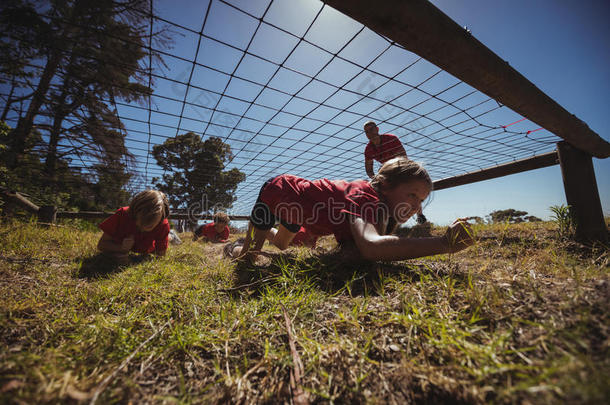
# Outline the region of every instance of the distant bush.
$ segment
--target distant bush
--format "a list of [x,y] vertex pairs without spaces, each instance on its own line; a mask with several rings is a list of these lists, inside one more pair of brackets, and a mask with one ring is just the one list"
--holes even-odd
[[501,223],[506,222],[511,223],[534,222],[538,222],[542,220],[534,216],[530,215],[525,211],[521,211],[513,209],[507,209],[503,210],[499,210],[493,211],[488,215],[488,223]]

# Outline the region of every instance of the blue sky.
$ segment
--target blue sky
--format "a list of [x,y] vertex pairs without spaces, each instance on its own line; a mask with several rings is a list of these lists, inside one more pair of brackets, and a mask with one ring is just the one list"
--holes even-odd
[[[432,0],[434,4],[455,21],[471,30],[472,34],[562,106],[588,124],[590,128],[606,140],[610,139],[610,28],[607,22],[610,17],[610,3],[602,0],[583,1],[549,0],[526,1]],[[549,205],[566,204],[560,170],[558,166],[546,168],[437,192],[427,211],[433,222],[445,223],[457,215],[482,215],[495,209],[512,208],[521,209],[542,218],[549,218]],[[610,159],[593,159],[604,215],[610,215]]]
[[[352,179],[365,176],[361,159],[366,140],[360,129],[363,119],[356,114],[374,111],[371,118],[381,121],[380,130],[396,133],[403,141],[410,156],[424,162],[436,179],[533,155],[517,145],[511,151],[493,147],[494,154],[452,146],[450,142],[463,142],[439,131],[427,117],[442,104],[428,101],[425,93],[413,91],[397,99],[410,85],[416,85],[437,72],[435,67],[396,47],[383,51],[388,44],[384,39],[365,29],[350,44],[344,46],[363,26],[327,7],[315,18],[323,4],[316,1],[274,1],[265,14],[269,1],[232,2],[239,10],[219,2],[212,3],[199,46],[197,53],[198,35],[208,2],[186,2],[179,9],[168,2],[156,2],[160,15],[197,31],[182,34],[171,52],[187,60],[165,59],[170,69],[163,75],[178,75],[180,81],[186,81],[193,66],[188,61],[197,56],[197,62],[205,66],[195,66],[186,98],[188,102],[229,112],[225,114],[187,105],[183,113],[196,120],[181,119],[179,133],[186,129],[227,138],[237,155],[233,163],[248,174],[248,180],[240,188],[234,212],[246,213],[264,177],[290,171],[308,177],[334,177]],[[603,111],[603,88],[608,86],[605,35],[602,4],[567,2],[528,3],[469,1],[435,1],[436,5],[461,25],[466,25],[474,35],[567,109],[581,118],[600,134],[607,133],[608,121]],[[554,167],[436,192],[426,210],[427,216],[435,223],[448,223],[458,216],[485,215],[496,209],[517,208],[543,218],[549,218],[548,206],[566,203],[559,168]],[[478,122],[498,127],[522,118],[506,108],[494,112],[492,102],[479,93],[468,97],[460,107],[467,108],[483,103],[469,112],[487,112]],[[455,84],[456,79],[442,72],[418,88],[434,94]],[[607,162],[595,160],[599,185],[606,213],[609,197]],[[187,87],[159,80],[155,94],[173,94],[178,100],[183,98]],[[164,117],[165,128],[153,126],[154,131],[172,136],[179,119]],[[442,95],[452,100],[473,90],[463,84]],[[554,138],[543,130],[535,134],[548,143],[535,153],[552,150]],[[320,166],[318,171],[294,163],[296,158],[309,165],[321,150],[325,162],[314,161]],[[181,104],[156,101],[164,112],[180,113]],[[521,133],[539,128],[533,123],[526,121],[509,128]],[[348,61],[357,61],[382,75],[361,71]],[[284,66],[293,70],[276,72],[276,64],[291,54]],[[392,76],[413,63],[409,69],[384,85],[384,76]],[[481,158],[472,165],[463,161],[471,153]],[[506,135],[486,132],[486,136],[502,141]],[[353,93],[369,93],[373,99],[361,100]],[[349,109],[338,115],[325,105]],[[417,105],[401,116],[396,108]],[[285,94],[259,87],[260,83],[282,90]],[[214,124],[220,118],[228,125],[232,130]],[[262,17],[265,22],[257,30],[255,17]],[[378,100],[393,100],[392,106],[385,106]],[[393,124],[408,121],[412,123],[401,128]],[[449,141],[448,145],[431,142],[439,139]],[[304,35],[307,43],[298,43],[298,37]],[[333,59],[332,54],[337,52],[343,59]],[[314,19],[313,28],[305,32]],[[239,119],[243,115],[255,120]],[[316,103],[327,103],[315,109]],[[343,88],[337,92],[334,84]],[[230,78],[225,72],[238,76]]]
[[[155,0],[156,15],[179,26],[170,26],[175,44],[163,54],[164,67],[155,67],[151,113],[141,105],[118,102],[117,109],[125,125],[128,147],[138,157],[137,170],[142,174],[140,187],[151,186],[151,179],[163,173],[149,153],[153,145],[191,130],[204,138],[217,135],[231,146],[235,156],[228,166],[246,172],[247,180],[239,186],[232,214],[248,214],[262,183],[271,176],[288,172],[308,178],[365,179],[363,152],[367,141],[361,125],[370,118],[379,123],[380,130],[398,135],[411,158],[423,162],[436,180],[551,151],[558,138],[455,78],[316,0],[243,0],[183,1]],[[610,92],[609,7],[604,1],[534,1],[433,0],[436,5],[556,101],[584,121],[607,141],[609,130],[608,99]],[[557,166],[433,193],[424,213],[436,224],[446,224],[459,216],[484,216],[497,209],[516,208],[545,219],[551,215],[548,206],[566,204],[560,171]],[[593,159],[605,215],[610,214],[610,160]],[[89,164],[74,157],[72,165]],[[164,24],[157,19],[155,30]]]
[[[225,136],[237,152],[236,165],[248,173],[248,181],[240,187],[234,212],[246,215],[264,175],[292,172],[307,177],[365,178],[361,161],[366,139],[359,129],[362,119],[350,113],[364,113],[375,107],[375,101],[363,100],[339,116],[323,105],[301,121],[285,113],[303,114],[336,90],[328,82],[363,94],[369,91],[376,100],[389,100],[405,91],[405,85],[416,85],[437,71],[425,61],[417,61],[417,56],[393,47],[370,65],[370,69],[389,76],[414,63],[407,71],[399,75],[400,84],[393,81],[383,86],[384,78],[368,71],[358,74],[358,69],[346,61],[353,60],[365,65],[387,45],[383,38],[365,29],[348,47],[341,48],[363,26],[326,7],[305,36],[308,43],[301,43],[285,64],[294,71],[281,71],[274,76],[276,65],[294,48],[323,4],[316,1],[274,1],[265,15],[268,0],[231,2],[242,10],[237,11],[224,3],[212,2],[203,33],[221,39],[224,45],[206,37],[200,42],[196,60],[207,67],[195,66],[191,84],[283,111],[274,116],[275,111],[196,89],[190,88],[185,100],[231,112],[224,119],[232,127],[243,112],[259,121],[240,120],[236,127],[246,129],[242,133],[206,123],[212,115],[212,123],[223,114],[186,105],[184,113],[202,121],[182,119],[181,127],[214,135]],[[541,89],[607,140],[610,126],[607,110],[609,89],[608,8],[604,2],[548,1],[437,1],[433,3],[514,67]],[[516,208],[545,219],[550,216],[549,205],[566,204],[559,166],[435,192],[425,211],[431,221],[444,225],[459,216],[484,215],[496,209]],[[382,106],[371,116],[380,122],[380,130],[396,133],[406,145],[408,154],[426,165],[436,179],[477,169],[459,160],[474,153],[468,149],[434,144],[430,153],[417,149],[430,147],[430,139],[448,139],[424,118],[413,115],[412,124],[398,129],[393,123],[409,121],[410,113],[397,117],[392,106]],[[208,2],[190,1],[177,8],[170,2],[156,2],[161,16],[199,31]],[[610,213],[610,161],[594,159],[604,213]],[[496,147],[497,156],[476,152],[482,157],[475,165],[481,168],[532,155],[517,149],[506,151]],[[196,55],[198,34],[184,32],[171,52],[190,60]],[[481,122],[496,126],[512,123],[522,118],[505,108],[483,115]],[[420,88],[434,93],[455,84],[455,78],[443,72]],[[257,83],[264,83],[292,94],[296,92],[306,100],[293,98],[267,89],[263,90],[249,82],[227,76],[208,67],[224,72],[235,70],[235,75]],[[296,158],[313,159],[321,149],[326,160],[317,171],[289,164]],[[166,75],[179,74],[184,82],[191,70],[191,63],[166,59],[170,68]],[[359,99],[352,93],[339,91],[326,102],[341,109]],[[156,89],[157,94],[168,93],[183,99],[185,87],[160,81]],[[394,101],[395,106],[411,106],[426,99],[424,94],[414,91]],[[485,100],[485,96],[479,93],[467,98],[461,107],[467,108]],[[510,128],[520,132],[537,129],[537,125],[526,120]],[[318,72],[333,56],[317,48],[316,44],[332,53],[340,51],[345,60],[332,60],[328,68]],[[411,111],[425,115],[438,106],[427,102]],[[170,136],[179,122],[163,117],[168,129],[156,128]],[[553,137],[543,131],[535,133],[550,144],[539,153],[552,150]],[[162,103],[165,111],[180,110],[180,103]],[[242,11],[264,19],[266,23],[256,29],[255,21]],[[458,96],[470,90],[463,83],[454,90]],[[259,166],[238,165],[254,158],[259,159]],[[354,125],[337,133],[332,124],[347,125]],[[304,88],[309,79],[295,71],[318,78]],[[271,117],[280,127],[262,125]],[[321,144],[312,151],[303,141]],[[318,120],[331,119],[331,123],[320,128]],[[503,134],[484,134],[502,140]],[[409,133],[405,128],[422,129],[417,133]],[[487,112],[492,101],[479,108]],[[254,132],[253,143],[244,145]],[[248,54],[239,60],[249,43]],[[343,147],[335,155],[332,148]]]
[[[383,38],[327,7],[316,1],[257,1],[229,1],[238,8],[216,1],[210,5],[201,40],[198,35],[209,3],[197,1],[182,2],[180,7],[169,1],[155,2],[161,17],[192,29],[193,33],[177,28],[176,44],[170,53],[184,59],[165,57],[168,69],[158,74],[185,83],[190,78],[191,87],[161,79],[156,81],[155,94],[169,96],[177,101],[154,98],[152,144],[162,142],[166,137],[192,130],[205,136],[221,136],[233,147],[236,157],[230,166],[246,171],[248,178],[240,187],[233,213],[247,214],[262,182],[272,175],[289,172],[312,178],[323,177],[352,179],[365,177],[362,156],[366,140],[360,129],[366,113],[379,122],[380,130],[396,133],[406,145],[408,155],[426,164],[435,180],[528,156],[534,153],[518,148],[525,131],[539,128],[527,120],[509,128],[517,132],[511,149],[483,146],[490,153],[459,146],[469,139],[452,137],[425,117],[435,117],[432,111],[444,105],[427,97],[455,84],[458,80],[443,72],[433,76],[438,69],[405,50],[389,46]],[[573,114],[584,120],[595,131],[606,138],[610,124],[606,110],[609,86],[608,69],[608,8],[603,2],[547,1],[437,1],[433,3],[509,63]],[[458,216],[485,215],[496,209],[515,208],[546,219],[551,205],[566,204],[559,166],[548,168],[436,192],[424,212],[433,223],[446,224]],[[521,117],[506,108],[493,110],[494,102],[478,92],[454,104],[461,108],[472,108],[471,113],[486,112],[478,122],[496,127],[518,121]],[[610,162],[594,159],[605,214],[610,211]],[[440,96],[452,101],[474,90],[462,84]],[[553,136],[544,130],[533,135],[549,142],[535,153],[553,150]],[[502,142],[512,135],[492,131],[482,134]],[[428,93],[407,90],[430,77],[435,77],[417,88]],[[411,67],[388,83],[385,77],[395,75],[407,66]],[[147,125],[140,121],[138,130],[147,133]],[[349,61],[370,67],[364,72]],[[120,111],[125,117],[143,113]],[[357,95],[369,92],[370,97],[361,100]],[[288,70],[276,69],[283,60]],[[349,109],[339,114],[330,107]],[[259,26],[254,18],[263,17],[264,23]],[[466,162],[472,154],[481,159]],[[127,123],[128,129],[135,129],[136,123]],[[398,109],[416,105],[407,112]],[[447,117],[446,107],[438,115]],[[401,128],[393,124],[411,122]],[[339,51],[340,59],[331,56]],[[196,58],[198,66],[189,63]],[[392,105],[382,105],[392,99]]]

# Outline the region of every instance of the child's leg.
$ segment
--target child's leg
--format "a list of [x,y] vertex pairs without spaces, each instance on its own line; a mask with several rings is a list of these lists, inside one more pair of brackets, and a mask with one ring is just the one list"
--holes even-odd
[[276,228],[271,228],[268,233],[267,235],[267,239],[271,245],[272,243],[273,245],[273,241],[278,231]]
[[[243,246],[235,248],[233,252],[233,256],[237,258],[244,258],[247,254],[252,261],[256,256],[256,252],[260,251],[269,232],[268,230],[263,230],[259,229],[250,222],[245,240]],[[254,241],[254,246],[251,252],[250,247],[252,244]],[[254,234],[254,237],[251,236]]]
[[269,239],[272,244],[282,250],[285,250],[293,239],[297,232],[293,232],[287,228],[281,223],[278,230],[274,233],[273,237]]
[[246,232],[246,237],[242,246],[243,247],[236,247],[234,251],[232,252],[234,257],[238,257],[243,255],[247,253],[252,242],[252,234],[254,227],[251,221],[248,224],[248,228]]

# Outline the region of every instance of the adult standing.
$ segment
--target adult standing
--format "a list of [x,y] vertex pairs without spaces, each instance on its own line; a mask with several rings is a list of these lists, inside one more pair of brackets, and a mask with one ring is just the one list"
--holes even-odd
[[[382,164],[395,157],[402,156],[407,157],[406,151],[398,137],[392,134],[379,134],[379,129],[374,121],[367,121],[364,125],[364,130],[369,142],[366,147],[364,152],[365,158],[365,168],[367,175],[372,179],[375,175],[373,164],[373,159]],[[426,222],[425,216],[421,212],[417,214],[417,222],[422,223]]]
[[376,160],[382,164],[395,157],[402,156],[407,157],[406,151],[397,136],[390,134],[379,134],[379,129],[374,121],[369,121],[364,124],[364,130],[369,142],[365,149],[365,167],[367,174],[370,178],[373,178],[375,174],[373,168],[373,160]]

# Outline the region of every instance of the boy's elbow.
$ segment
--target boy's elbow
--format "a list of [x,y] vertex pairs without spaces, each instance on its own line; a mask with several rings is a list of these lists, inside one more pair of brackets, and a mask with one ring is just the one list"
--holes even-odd
[[363,249],[359,249],[361,255],[364,260],[370,261],[374,261],[378,259],[377,255],[373,249],[365,248],[361,248]]
[[373,242],[367,240],[363,240],[358,243],[357,242],[357,246],[362,259],[370,261],[374,261],[378,259],[378,250]]

